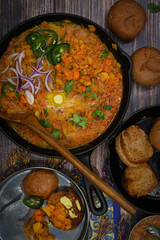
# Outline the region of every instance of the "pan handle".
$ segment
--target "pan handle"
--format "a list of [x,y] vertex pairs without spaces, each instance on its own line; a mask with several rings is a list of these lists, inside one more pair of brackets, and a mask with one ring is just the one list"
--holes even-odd
[[[102,192],[95,186],[84,176],[83,177],[84,183],[86,191],[87,198],[89,207],[92,213],[95,215],[99,216],[105,214],[108,209],[107,201],[106,200]],[[92,169],[90,162],[90,154],[86,154],[84,155],[80,155],[79,158],[83,164],[87,166],[91,171]],[[94,199],[95,195],[99,203],[98,206],[95,203]]]

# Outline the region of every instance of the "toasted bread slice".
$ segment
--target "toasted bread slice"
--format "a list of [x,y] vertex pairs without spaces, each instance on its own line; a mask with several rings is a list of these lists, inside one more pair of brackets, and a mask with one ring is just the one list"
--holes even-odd
[[147,135],[139,126],[135,125],[132,125],[120,133],[120,137],[117,137],[116,142],[116,150],[120,158],[127,166],[134,167],[138,166],[138,165],[146,162],[152,157],[154,152],[152,147],[150,143]]
[[116,139],[116,151],[118,155],[121,160],[122,162],[123,160],[123,163],[130,167],[136,167],[140,164],[138,163],[134,162],[136,163],[131,163],[127,158],[121,147],[121,134],[119,134]]
[[158,180],[156,175],[154,171],[151,166],[147,163],[144,163],[137,167],[128,167],[124,170],[122,183],[125,189],[129,195],[139,197],[144,196],[151,192],[155,188],[158,183]]
[[159,151],[160,151],[160,117],[158,117],[154,123],[150,131],[149,135],[149,139],[152,146]]

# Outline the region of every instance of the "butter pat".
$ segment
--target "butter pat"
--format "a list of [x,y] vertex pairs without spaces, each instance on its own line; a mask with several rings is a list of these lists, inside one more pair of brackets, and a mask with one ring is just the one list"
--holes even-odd
[[79,211],[81,211],[81,206],[78,200],[74,201],[76,202],[76,205]]
[[60,94],[58,94],[54,96],[54,102],[57,104],[62,104],[63,100],[63,96]]
[[64,196],[60,198],[60,202],[68,209],[70,209],[72,207],[72,203],[70,199],[68,197]]
[[77,218],[79,216],[75,215],[75,213],[71,210],[69,210],[69,216],[73,219]]

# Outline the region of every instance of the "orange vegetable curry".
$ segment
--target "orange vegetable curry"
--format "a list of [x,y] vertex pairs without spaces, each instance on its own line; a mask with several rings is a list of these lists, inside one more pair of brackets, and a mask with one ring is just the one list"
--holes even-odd
[[[103,133],[111,123],[118,111],[121,102],[123,90],[123,85],[121,69],[120,65],[106,46],[98,37],[95,33],[95,27],[91,25],[86,28],[66,20],[67,21],[56,23],[48,22],[44,21],[39,25],[27,30],[18,36],[12,39],[7,50],[0,60],[0,110],[9,113],[15,113],[29,108],[39,120],[44,127],[67,148],[72,148],[83,145],[93,140]],[[32,143],[41,147],[49,147],[46,143],[26,127],[12,123],[12,127],[24,138]]]

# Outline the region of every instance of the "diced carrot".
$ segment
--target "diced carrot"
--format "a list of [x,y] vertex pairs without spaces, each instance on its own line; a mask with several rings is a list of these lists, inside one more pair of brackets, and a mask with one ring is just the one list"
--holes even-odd
[[80,76],[78,68],[77,70],[73,70],[73,80],[75,81],[79,79],[79,74]]
[[14,41],[10,41],[9,46],[12,47],[13,47],[14,43]]
[[35,217],[35,221],[38,222],[40,222],[45,219],[44,216],[40,215],[36,215]]
[[103,71],[109,74],[111,70],[111,66],[109,66],[105,65],[103,69]]
[[105,60],[104,58],[104,63],[108,66],[110,66],[112,64],[112,60],[107,58]]
[[4,56],[3,64],[5,67],[9,64],[8,59],[5,57]]
[[24,104],[27,104],[28,103],[25,97],[23,95],[21,96],[20,97],[20,102]]
[[48,23],[47,21],[43,21],[41,24],[41,26],[46,27],[47,27]]
[[76,55],[79,56],[81,56],[82,54],[82,56],[85,55],[86,55],[86,49],[81,49],[83,50],[79,50]]
[[97,91],[98,87],[96,84],[92,89],[92,91]]
[[44,214],[43,210],[40,209],[36,209],[34,213],[34,215],[39,215]]
[[57,217],[58,220],[64,222],[64,219],[65,221],[66,216],[62,214],[59,214]]
[[27,57],[31,57],[33,55],[33,51],[31,49],[27,49],[25,50],[25,54]]
[[81,90],[82,88],[82,92],[85,92],[86,91],[86,87],[84,86],[82,86]]
[[94,26],[95,25],[88,25],[89,30],[90,32],[94,32],[96,30]]
[[62,61],[65,63],[71,63],[72,62],[72,58],[68,53],[64,53],[62,56]]
[[90,111],[88,115],[88,120],[93,120],[93,118],[91,114],[92,114],[92,111]]

